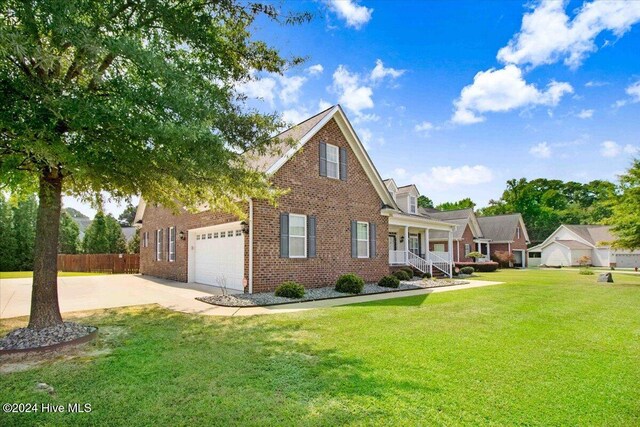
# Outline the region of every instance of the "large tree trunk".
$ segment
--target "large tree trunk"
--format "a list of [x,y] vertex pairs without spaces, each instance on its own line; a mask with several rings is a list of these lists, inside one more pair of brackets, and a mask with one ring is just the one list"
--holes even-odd
[[32,294],[29,328],[40,329],[62,323],[62,319],[59,307],[57,287],[57,261],[59,228],[61,208],[62,177],[57,170],[46,170],[40,178],[39,189],[39,203],[36,227],[36,239],[34,253],[34,264]]

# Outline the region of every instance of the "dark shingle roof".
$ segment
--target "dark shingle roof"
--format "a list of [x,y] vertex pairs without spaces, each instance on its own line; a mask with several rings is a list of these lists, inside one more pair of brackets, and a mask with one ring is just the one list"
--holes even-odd
[[516,232],[516,228],[520,222],[521,214],[508,214],[506,215],[499,215],[493,216],[477,217],[478,222],[482,231],[484,237],[493,241],[513,241]]
[[564,224],[565,227],[576,234],[583,239],[595,246],[602,246],[601,242],[606,244],[615,240],[615,236],[611,233],[611,227],[602,225],[570,225]]
[[335,106],[329,108],[309,118],[290,128],[275,136],[279,141],[273,144],[266,153],[258,154],[250,152],[246,154],[246,160],[248,165],[252,168],[261,172],[265,172],[287,153],[292,146],[292,142],[297,143],[331,112]]

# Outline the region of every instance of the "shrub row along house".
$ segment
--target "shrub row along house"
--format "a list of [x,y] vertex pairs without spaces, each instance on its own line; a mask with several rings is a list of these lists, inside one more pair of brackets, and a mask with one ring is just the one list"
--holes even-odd
[[616,239],[609,226],[599,225],[561,225],[542,243],[529,249],[529,262],[531,266],[542,265],[556,267],[567,266],[590,265],[601,267],[636,268],[640,268],[640,250],[632,251],[611,248],[611,243]]
[[[383,181],[342,109],[337,105],[310,118],[279,135],[281,148],[276,155],[248,156],[248,162],[255,168],[266,173],[276,187],[291,190],[278,200],[277,208],[261,200],[247,200],[244,220],[225,213],[206,210],[195,214],[184,211],[176,215],[164,207],[140,202],[134,223],[141,227],[141,273],[180,281],[221,286],[233,291],[249,293],[271,291],[282,282],[295,281],[311,288],[332,284],[344,273],[356,273],[368,282],[373,282],[388,274],[392,266],[409,265],[420,271],[451,275],[454,261],[452,248],[456,224],[419,211],[417,204],[418,191],[415,186],[397,188],[392,180]],[[442,247],[431,241],[433,235],[444,236],[448,246]]]

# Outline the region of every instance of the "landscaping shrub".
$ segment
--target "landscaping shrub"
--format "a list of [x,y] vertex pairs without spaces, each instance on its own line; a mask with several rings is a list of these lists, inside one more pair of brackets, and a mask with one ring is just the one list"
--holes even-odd
[[364,287],[364,280],[356,274],[345,274],[338,279],[335,288],[336,291],[346,293],[356,294],[361,293]]
[[421,276],[424,278],[430,279],[432,276],[432,274],[428,272],[426,272]]
[[459,268],[467,267],[468,266],[473,267],[475,272],[491,272],[496,271],[498,267],[498,263],[496,262],[472,263],[474,262],[455,262],[455,266]]
[[581,275],[593,275],[594,273],[591,269],[587,267],[582,267],[584,268],[580,268],[579,273]]
[[407,272],[407,274],[409,275],[409,279],[410,278],[414,276],[414,272],[412,268],[408,267],[404,267],[400,270]]
[[292,281],[288,281],[290,282],[285,282],[279,285],[275,290],[275,296],[289,298],[301,298],[304,296],[305,292],[303,285]]
[[474,268],[470,266],[468,266],[460,268],[460,271],[462,274],[469,275],[473,274],[475,270],[474,269]]
[[393,276],[400,280],[410,280],[411,278],[411,276],[404,270],[398,270],[393,273]]
[[491,257],[492,261],[497,262],[500,268],[509,268],[515,260],[515,256],[507,251],[495,251]]
[[378,283],[379,286],[383,287],[394,288],[398,288],[400,284],[400,281],[396,276],[390,275],[386,276],[384,276]]

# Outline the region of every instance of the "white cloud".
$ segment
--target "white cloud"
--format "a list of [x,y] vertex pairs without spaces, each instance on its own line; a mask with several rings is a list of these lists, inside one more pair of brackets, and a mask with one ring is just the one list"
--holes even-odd
[[318,104],[320,112],[321,111],[327,110],[327,109],[332,107],[334,105],[322,99],[321,98]]
[[282,112],[282,120],[286,122],[287,124],[292,125],[297,124],[305,120],[311,116],[310,112],[305,108],[303,107],[299,109],[287,109]]
[[345,66],[339,65],[333,75],[333,89],[339,96],[339,103],[351,111],[358,116],[362,115],[362,110],[370,109],[374,107],[374,103],[372,97],[374,92],[371,88],[361,84],[358,74],[349,72]]
[[638,81],[634,83],[627,87],[625,91],[631,98],[631,102],[635,103],[640,102],[640,80],[638,80]]
[[411,181],[424,191],[433,190],[441,190],[447,188],[464,185],[469,186],[484,184],[492,181],[494,177],[493,171],[484,165],[477,165],[473,166],[465,165],[460,167],[443,166],[433,167],[427,172],[420,173],[412,176]]
[[338,15],[338,16],[346,21],[347,26],[357,29],[359,29],[371,19],[372,15],[373,9],[362,6],[351,0],[327,0],[330,9]]
[[536,157],[541,158],[549,158],[551,155],[551,148],[547,142],[542,142],[540,143],[535,145],[530,148],[529,153]]
[[279,98],[285,105],[297,103],[300,93],[300,89],[307,79],[306,77],[298,76],[286,77],[288,76],[278,76],[281,87],[279,94]]
[[430,122],[428,121],[424,121],[420,123],[416,125],[415,124],[414,131],[415,131],[425,136],[429,135],[430,131],[434,129],[434,125]]
[[553,81],[547,85],[546,90],[540,90],[532,84],[528,84],[522,77],[522,71],[514,65],[508,65],[504,68],[478,72],[474,78],[473,84],[466,86],[461,92],[460,98],[455,101],[455,112],[452,118],[453,123],[464,124],[478,123],[485,120],[482,114],[488,112],[503,112],[529,106],[542,105],[555,106],[565,94],[573,92],[573,88],[567,83]]
[[551,64],[563,59],[565,64],[572,68],[578,67],[589,54],[598,50],[595,41],[597,36],[604,31],[611,31],[615,37],[621,37],[636,23],[640,20],[640,1],[617,1],[597,0],[583,4],[571,21],[565,12],[566,1],[544,0],[535,6],[531,12],[524,15],[520,32],[511,39],[506,47],[500,49],[497,56],[500,61],[509,64],[528,64],[533,67],[544,64]]
[[363,144],[365,148],[365,149],[369,150],[371,147],[371,143],[373,138],[373,134],[370,130],[366,128],[362,128],[357,131],[359,138]]
[[621,153],[622,149],[619,144],[613,141],[604,141],[601,145],[601,154],[602,156],[610,158],[618,156]]
[[592,118],[594,111],[593,109],[582,109],[576,116],[579,118],[583,119],[587,119]]
[[236,87],[239,92],[245,95],[249,98],[254,98],[263,100],[267,102],[272,106],[274,105],[276,82],[274,78],[269,77],[258,79],[252,76],[252,80],[240,84]]
[[376,65],[370,74],[370,79],[374,82],[380,81],[387,77],[393,80],[399,77],[404,74],[407,70],[400,70],[389,67],[389,68],[384,67],[383,61],[379,59],[376,60]]
[[623,148],[623,152],[630,155],[634,156],[640,154],[640,147],[629,144],[628,144]]
[[395,168],[393,172],[393,176],[400,179],[404,178],[407,176],[407,172],[406,169],[402,168]]
[[316,64],[307,68],[306,71],[309,74],[313,76],[318,75],[323,73],[324,69],[324,67],[320,64]]
[[585,84],[585,87],[600,87],[605,86],[609,84],[608,82],[598,81],[590,81]]

